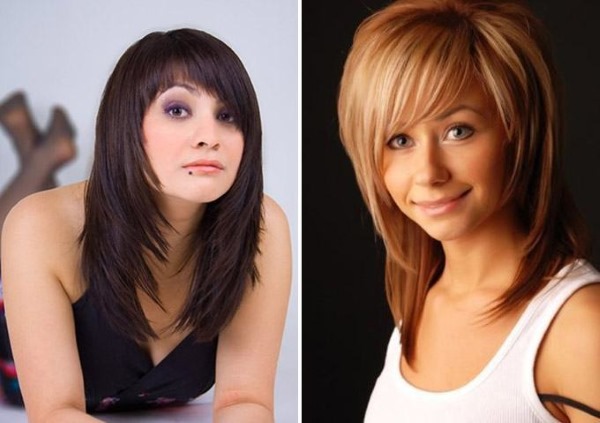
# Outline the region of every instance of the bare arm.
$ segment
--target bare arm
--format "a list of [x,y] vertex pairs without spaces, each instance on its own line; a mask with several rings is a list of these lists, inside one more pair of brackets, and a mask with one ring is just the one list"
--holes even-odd
[[85,414],[85,405],[83,380],[76,343],[71,301],[59,279],[57,266],[64,258],[65,248],[72,248],[73,242],[65,234],[64,226],[57,222],[60,211],[56,207],[54,196],[47,193],[40,193],[26,198],[14,207],[6,219],[2,234],[2,265],[7,323],[20,384],[29,422],[91,422],[99,420]]
[[[559,395],[579,402],[600,411],[600,284],[594,284],[585,287],[576,292],[565,304],[555,319],[548,332],[538,361],[539,369],[551,383],[553,392],[542,392]],[[598,418],[570,406],[558,404],[560,411],[568,418],[571,423],[598,423]]]
[[257,260],[260,280],[256,287],[246,293],[241,306],[231,323],[220,335],[217,356],[216,381],[214,407],[214,420],[218,423],[266,423],[274,421],[273,404],[273,396],[275,375],[289,297],[291,280],[291,250],[288,223],[282,210],[271,199],[264,197],[265,228],[260,246],[261,254]]

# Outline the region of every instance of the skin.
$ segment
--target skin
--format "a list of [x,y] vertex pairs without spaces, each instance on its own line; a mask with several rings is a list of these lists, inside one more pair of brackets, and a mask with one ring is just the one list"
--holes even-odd
[[[12,207],[20,200],[26,196],[39,191],[56,187],[54,176],[57,170],[75,158],[76,150],[73,137],[65,133],[57,134],[50,134],[49,131],[42,135],[34,122],[25,99],[20,105],[13,108],[9,111],[5,111],[1,117],[0,122],[18,154],[19,164],[18,171],[11,179],[0,194],[0,228]],[[1,109],[4,104],[0,104]]]
[[[429,391],[449,391],[463,386],[479,374],[496,353],[520,317],[523,308],[482,324],[481,315],[510,285],[517,271],[524,246],[525,234],[521,231],[512,203],[501,203],[504,172],[504,152],[507,137],[494,107],[478,85],[472,85],[441,115],[415,124],[389,140],[383,151],[383,171],[384,183],[398,208],[434,238],[440,241],[447,261],[440,278],[427,294],[422,317],[417,330],[414,365],[410,366],[403,357],[399,366],[403,375],[411,384]],[[600,379],[588,376],[600,374],[600,332],[600,285],[583,287],[568,300],[556,317],[540,348],[535,366],[535,379],[538,392],[563,395],[600,410]],[[579,423],[598,421],[593,417],[567,406],[548,404],[547,408],[559,421]]]
[[[99,421],[96,417],[85,414],[84,386],[77,350],[71,306],[86,290],[78,266],[80,251],[77,239],[84,221],[83,197],[85,186],[84,182],[32,195],[19,202],[7,217],[2,236],[4,246],[2,258],[6,311],[13,350],[29,421],[36,422],[70,422]],[[165,331],[182,305],[191,269],[176,273],[188,245],[186,236],[198,223],[206,201],[224,194],[234,180],[243,147],[243,138],[230,122],[223,122],[220,103],[200,90],[175,87],[160,94],[147,111],[143,124],[143,130],[148,156],[166,192],[158,194],[161,211],[176,230],[164,234],[173,247],[165,265],[148,260],[159,284],[159,295],[166,308],[164,312],[140,293],[140,301],[147,317],[161,337],[143,345],[155,364],[160,362],[188,333]],[[247,291],[232,321],[220,334],[217,357],[213,420],[220,423],[237,422],[272,422],[274,380],[291,283],[291,251],[289,230],[284,211],[266,195],[263,201],[264,227],[259,246],[261,253],[256,259],[261,278],[256,287]],[[180,166],[203,155],[216,153],[225,170],[209,176],[188,173]],[[185,96],[190,113],[184,117],[172,112],[165,117],[162,100],[174,92],[180,101]],[[195,193],[200,187],[208,192],[205,197]],[[197,146],[202,141],[209,145]]]
[[[234,182],[241,159],[244,145],[243,135],[236,126],[236,119],[219,100],[197,87],[186,84],[180,84],[163,91],[150,106],[143,121],[143,130],[146,152],[154,171],[163,185],[162,192],[167,197],[179,198],[192,204],[212,202],[225,193]],[[222,170],[211,166],[197,167],[185,166],[198,160],[215,160],[223,166]]]

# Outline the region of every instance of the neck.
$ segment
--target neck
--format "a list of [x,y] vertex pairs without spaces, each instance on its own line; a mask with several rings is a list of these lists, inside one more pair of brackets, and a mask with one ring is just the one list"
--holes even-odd
[[168,198],[163,196],[157,203],[162,214],[169,223],[170,227],[162,227],[163,236],[169,247],[167,255],[167,261],[163,263],[157,261],[154,257],[150,257],[149,264],[159,284],[162,280],[167,280],[178,274],[182,270],[189,258],[192,247],[193,235],[201,221],[206,207],[205,203],[201,205],[170,197]]
[[450,291],[458,295],[466,295],[477,292],[487,291],[502,293],[511,285],[521,263],[526,236],[519,228],[514,213],[507,211],[501,213],[495,218],[468,236],[442,243],[445,256],[445,265],[439,283]]

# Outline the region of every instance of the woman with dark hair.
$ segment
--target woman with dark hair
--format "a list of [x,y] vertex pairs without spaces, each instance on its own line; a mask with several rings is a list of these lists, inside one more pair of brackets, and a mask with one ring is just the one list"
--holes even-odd
[[561,166],[561,112],[557,79],[542,25],[520,1],[399,0],[372,15],[358,27],[342,78],[338,106],[341,138],[353,164],[361,192],[386,247],[386,293],[397,326],[389,343],[385,364],[372,393],[366,415],[366,422],[591,422],[600,417],[600,275],[588,262],[587,233],[564,182]]
[[273,384],[290,288],[291,266],[289,231],[285,215],[274,201],[263,194],[261,155],[261,124],[257,100],[250,80],[239,58],[226,44],[206,33],[189,28],[160,33],[151,33],[132,45],[121,57],[107,83],[97,116],[95,156],[89,181],[29,196],[14,207],[5,221],[2,237],[2,265],[7,322],[20,385],[29,420],[43,422],[98,421],[86,412],[135,409],[184,403],[204,393],[215,383],[214,420],[224,422],[273,421]]

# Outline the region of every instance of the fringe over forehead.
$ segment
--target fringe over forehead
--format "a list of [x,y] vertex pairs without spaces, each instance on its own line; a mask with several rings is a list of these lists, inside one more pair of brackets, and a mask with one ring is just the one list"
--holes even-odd
[[438,115],[454,103],[465,88],[474,82],[478,83],[496,106],[509,138],[513,143],[515,158],[509,161],[507,196],[513,196],[520,180],[527,179],[527,161],[537,149],[534,145],[553,140],[552,133],[548,139],[549,122],[556,122],[556,98],[552,88],[556,85],[538,40],[539,33],[528,31],[539,24],[517,3],[446,0],[397,1],[360,24],[344,68],[338,104],[341,139],[354,165],[359,186],[379,228],[380,206],[391,206],[392,202],[384,186],[380,170],[383,146],[393,135],[418,122]]

